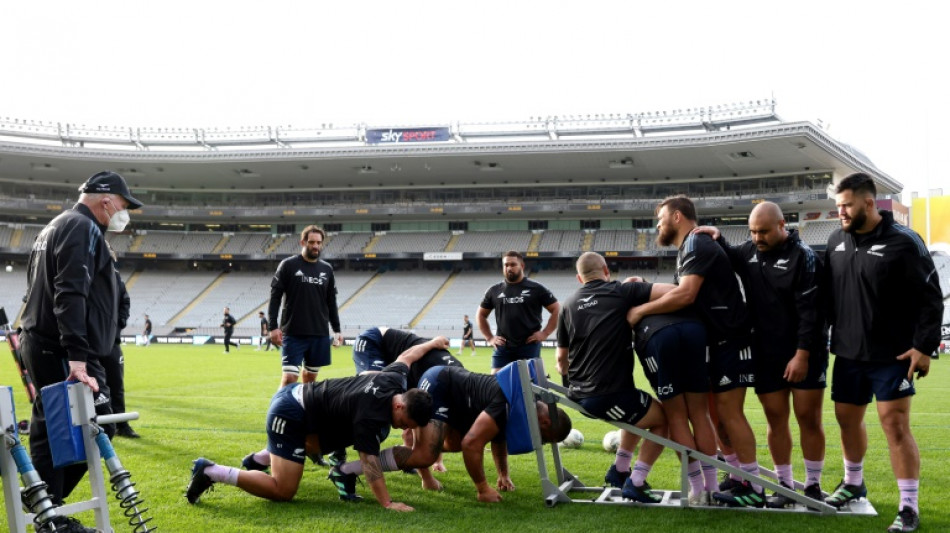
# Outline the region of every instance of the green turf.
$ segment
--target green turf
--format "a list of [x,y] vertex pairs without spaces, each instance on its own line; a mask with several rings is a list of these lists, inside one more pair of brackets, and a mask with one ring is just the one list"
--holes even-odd
[[[509,461],[517,491],[505,495],[502,504],[479,504],[458,454],[446,455],[447,472],[438,476],[445,485],[444,493],[423,492],[416,477],[400,473],[386,475],[392,497],[417,508],[414,514],[388,512],[376,504],[367,485],[357,485],[366,500],[358,504],[340,503],[324,469],[308,463],[297,497],[290,503],[274,503],[254,498],[233,487],[219,484],[196,505],[188,505],[183,496],[193,458],[204,456],[219,463],[239,466],[243,456],[265,445],[264,419],[269,400],[279,382],[279,357],[276,352],[256,352],[246,347],[225,356],[220,347],[152,345],[148,348],[126,346],[127,409],[140,412],[142,418],[132,424],[143,437],[139,440],[116,439],[116,452],[145,498],[150,514],[162,531],[187,533],[216,532],[341,531],[346,533],[380,531],[613,531],[630,530],[662,532],[741,531],[837,532],[884,531],[897,510],[897,490],[889,464],[886,445],[872,405],[867,421],[870,444],[865,466],[870,498],[880,515],[876,517],[822,517],[797,514],[749,513],[714,510],[650,509],[567,504],[548,509],[543,504],[534,455],[515,456]],[[950,373],[943,361],[937,361],[929,377],[918,383],[912,422],[922,455],[921,510],[924,531],[950,531],[950,506],[939,503],[950,487],[946,477],[950,471],[950,395],[946,394]],[[599,444],[609,425],[572,414],[572,419],[588,440],[581,449],[564,452],[565,465],[588,484],[598,484],[613,458]],[[842,476],[841,453],[831,405],[827,400],[824,411],[828,446],[823,487],[831,490]],[[674,454],[664,452],[649,479],[655,488],[678,488],[678,466]],[[8,355],[0,365],[0,383],[13,385],[20,418],[28,418],[28,405]],[[765,422],[755,399],[750,397],[746,408],[758,438],[759,462],[771,466],[765,446]],[[321,371],[321,378],[352,375],[353,368],[348,347],[334,350],[334,365]],[[491,358],[485,348],[475,357],[463,355],[462,360],[471,370],[487,372]],[[119,521],[119,509],[112,501],[112,519],[117,532],[132,530]],[[88,485],[83,483],[71,499],[88,498]],[[793,460],[797,479],[804,477],[800,455]],[[485,455],[489,481],[495,479],[490,454]],[[545,350],[546,365],[553,369],[553,351]],[[91,525],[91,512],[80,516]],[[391,436],[384,445],[397,444]]]

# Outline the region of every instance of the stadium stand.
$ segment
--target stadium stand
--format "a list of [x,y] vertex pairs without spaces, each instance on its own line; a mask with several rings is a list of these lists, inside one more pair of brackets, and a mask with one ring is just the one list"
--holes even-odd
[[345,336],[354,335],[369,327],[384,325],[389,327],[408,328],[413,320],[431,299],[448,278],[450,273],[441,271],[429,272],[393,271],[380,274],[375,278],[371,291],[362,292],[359,296],[348,301],[340,310],[341,323]]
[[731,245],[739,245],[750,239],[749,228],[747,224],[742,226],[723,226],[719,228],[720,232]]
[[0,293],[0,307],[3,307],[7,315],[8,320],[14,323],[19,315],[23,304],[22,300],[26,292],[27,286],[26,268],[14,268],[12,272],[0,271],[0,278],[3,282],[3,289]]
[[440,252],[444,250],[452,236],[450,232],[407,232],[405,233],[387,233],[379,236],[373,245],[366,248],[366,252],[377,253],[401,253],[424,252]]
[[582,247],[584,240],[584,233],[579,230],[547,230],[542,235],[538,248],[538,252],[555,252],[578,253],[583,251]]
[[252,319],[256,319],[256,311],[262,308],[270,296],[270,284],[273,274],[265,272],[231,272],[221,274],[207,289],[192,299],[184,312],[170,325],[177,327],[193,328],[196,333],[210,335],[218,335],[222,333],[220,326],[224,307],[229,307],[232,315],[240,321],[245,316],[254,313]]
[[[477,311],[487,289],[491,286],[501,281],[501,268],[496,271],[463,271],[453,278],[451,284],[420,321],[415,325],[417,329],[428,332],[437,332],[450,338],[459,338],[461,334],[462,315],[468,315],[475,329],[475,337],[480,338],[475,319]],[[489,322],[494,331],[495,326],[494,313],[489,316]]]
[[824,246],[828,241],[828,239],[833,232],[841,227],[840,221],[836,220],[825,220],[804,222],[800,227],[800,235],[803,241],[811,246]]
[[[362,253],[364,249],[372,238],[374,234],[367,232],[358,232],[354,233],[339,233],[331,236],[322,253],[327,256],[342,256],[348,254],[353,254]],[[287,241],[294,240],[294,248],[293,252],[299,253],[299,244],[296,238],[292,239],[288,238]],[[281,246],[282,250],[285,247]]]
[[601,252],[608,251],[629,251],[636,250],[639,234],[637,230],[599,230],[595,233],[592,247],[592,251],[597,251]]
[[173,333],[174,325],[169,323],[174,316],[181,311],[209,286],[221,273],[215,272],[171,271],[148,270],[140,272],[133,283],[128,288],[131,304],[130,316],[126,332],[140,333],[144,322],[144,314],[149,314],[153,324],[153,331],[157,336]]
[[518,250],[527,250],[531,239],[531,233],[526,231],[516,231],[502,230],[500,231],[474,231],[466,232],[460,235],[451,249],[445,251],[462,252],[488,252],[511,249]]

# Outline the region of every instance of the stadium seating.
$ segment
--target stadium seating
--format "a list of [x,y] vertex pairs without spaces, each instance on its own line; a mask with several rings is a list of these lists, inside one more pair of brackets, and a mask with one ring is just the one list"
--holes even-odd
[[485,252],[502,251],[510,249],[519,250],[527,250],[532,236],[529,231],[507,231],[471,231],[461,234],[450,251],[457,252]]
[[378,275],[370,291],[364,292],[341,309],[340,314],[345,334],[355,334],[367,328],[381,325],[391,327],[408,328],[410,323],[445,282],[450,273],[443,271],[422,272],[392,271]]
[[[460,338],[462,330],[462,317],[467,314],[473,326],[477,328],[475,319],[478,309],[487,289],[491,286],[502,281],[501,268],[496,271],[463,271],[453,278],[452,283],[415,327],[428,332],[434,331],[451,338]],[[495,325],[493,313],[489,318],[489,322],[494,331]],[[481,337],[476,331],[475,336]]]
[[809,221],[802,224],[799,229],[801,238],[804,242],[810,246],[824,246],[833,232],[841,227],[841,222],[836,219],[832,220],[823,220]]
[[440,252],[444,250],[452,236],[450,232],[394,232],[380,235],[374,246],[366,251],[374,253],[395,253]]

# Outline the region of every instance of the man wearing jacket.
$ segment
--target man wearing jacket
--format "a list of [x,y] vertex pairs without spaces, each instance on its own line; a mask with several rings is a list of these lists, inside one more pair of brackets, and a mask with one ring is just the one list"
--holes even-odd
[[835,414],[841,431],[845,476],[833,494],[825,499],[828,504],[839,507],[868,493],[863,477],[863,463],[868,444],[864,418],[869,402],[876,397],[878,414],[889,447],[891,464],[900,494],[899,512],[888,532],[915,531],[919,525],[918,497],[920,464],[919,452],[910,427],[911,398],[915,393],[913,378],[926,376],[930,366],[930,356],[939,344],[940,326],[943,310],[942,296],[933,260],[919,235],[908,228],[896,223],[890,211],[875,209],[876,186],[868,174],[856,173],[845,178],[837,185],[835,199],[842,227],[829,237],[825,255],[830,291],[831,351],[836,355],[832,381],[832,399],[835,403]]
[[[55,218],[40,232],[33,244],[28,265],[26,302],[22,320],[21,353],[39,392],[44,386],[70,379],[85,384],[97,392],[100,384],[87,371],[87,361],[110,354],[117,332],[119,292],[113,260],[104,236],[105,230],[122,231],[129,220],[128,209],[137,209],[143,205],[132,196],[123,177],[113,172],[100,172],[89,178],[79,189],[81,193],[78,203]],[[54,470],[49,444],[42,397],[39,393],[33,406],[30,434],[30,446],[33,463],[40,476],[49,486],[49,492],[55,503],[61,503],[84,476],[87,468],[85,463]]]
[[[750,214],[748,223],[751,239],[736,246],[729,245],[716,228],[703,227],[696,230],[707,232],[723,246],[743,284],[753,326],[752,354],[756,377],[755,390],[764,410],[768,424],[768,443],[779,481],[790,488],[794,485],[791,460],[792,440],[789,423],[791,397],[800,431],[800,441],[806,469],[805,494],[814,499],[823,499],[819,481],[824,466],[825,438],[822,423],[822,407],[828,362],[827,339],[822,302],[822,290],[819,286],[821,265],[814,251],[803,242],[795,229],[786,229],[782,209],[771,201],[757,204]],[[785,507],[795,503],[788,497],[777,495],[767,501],[770,507]]]

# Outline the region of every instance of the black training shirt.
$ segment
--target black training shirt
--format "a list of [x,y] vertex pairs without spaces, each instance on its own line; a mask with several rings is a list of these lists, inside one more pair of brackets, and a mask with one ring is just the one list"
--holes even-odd
[[506,281],[494,285],[487,290],[480,305],[481,308],[495,311],[496,330],[495,335],[505,337],[507,347],[515,347],[524,345],[527,338],[541,329],[542,309],[556,303],[557,299],[552,292],[538,282],[525,278],[520,283],[510,284]]
[[452,366],[447,368],[438,376],[441,383],[444,379],[448,392],[448,424],[463,435],[467,433],[481,412],[485,412],[495,421],[499,428],[502,436],[507,422],[508,408],[508,402],[495,376],[471,372],[461,367]]
[[329,379],[316,383],[307,383],[303,392],[304,407],[310,431],[317,434],[323,451],[337,450],[352,445],[356,451],[379,456],[381,433],[392,425],[392,397],[406,392],[408,368],[404,363],[393,363],[379,372],[363,374],[353,377]]
[[740,340],[748,337],[750,332],[746,307],[740,289],[738,280],[724,251],[708,234],[689,234],[678,251],[676,271],[673,278],[678,285],[682,277],[689,275],[698,275],[703,277],[703,282],[693,305],[706,325],[708,341],[710,345],[719,344],[727,340]]
[[557,346],[569,350],[568,363],[569,393],[573,398],[582,398],[602,395],[633,388],[633,364],[632,334],[626,318],[627,311],[631,308],[649,301],[653,284],[637,282],[627,283],[595,280],[586,283],[562,304],[558,320]]
[[333,332],[340,332],[340,323],[337,304],[337,291],[332,267],[322,259],[310,263],[299,254],[283,260],[278,267],[271,284],[271,296],[268,309],[269,325],[270,330],[278,328],[278,315],[280,319],[280,328],[284,334],[295,335],[311,335],[326,336],[330,334],[328,324],[332,326]]
[[[405,351],[412,347],[426,343],[429,339],[422,338],[410,332],[391,328],[382,335],[382,344],[383,360],[386,365],[391,364]],[[417,387],[420,376],[427,370],[435,366],[463,366],[461,362],[446,350],[437,349],[431,350],[411,365],[408,376],[408,388]]]

